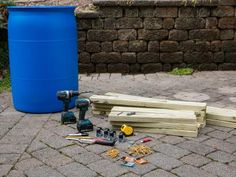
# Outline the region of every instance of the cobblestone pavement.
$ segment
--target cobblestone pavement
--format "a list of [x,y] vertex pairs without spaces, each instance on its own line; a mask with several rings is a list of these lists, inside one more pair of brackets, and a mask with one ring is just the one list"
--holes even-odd
[[[122,167],[120,158],[122,156],[126,154],[128,143],[116,144],[116,147],[122,151],[121,156],[115,159],[108,158],[105,154],[109,147],[97,145],[82,145],[78,143],[66,140],[62,137],[70,133],[77,133],[75,125],[64,126],[60,124],[60,114],[44,114],[38,115],[26,114],[15,111],[10,102],[11,98],[9,93],[0,94],[1,111],[0,116],[0,176],[17,177],[21,177],[25,176],[32,177],[60,177],[64,176],[73,177],[91,177],[99,176],[116,177],[114,176],[131,177],[141,176],[148,177],[174,177],[178,176],[185,177],[236,177],[236,129],[213,126],[208,126],[201,131],[198,138],[189,138],[156,134],[143,134],[141,133],[129,138],[138,143],[142,138],[148,136],[154,140],[146,144],[153,149],[154,153],[144,158],[150,162],[145,165],[138,165],[133,168]],[[165,98],[198,101],[204,101],[214,106],[236,108],[236,72],[200,72],[190,76],[173,76],[163,73],[144,75],[139,75],[101,74],[97,74],[88,76],[84,75],[80,75],[80,91],[91,90],[96,94],[110,91],[161,98]],[[98,126],[108,126],[107,122],[107,118],[100,116],[93,116],[89,113],[92,122]]]

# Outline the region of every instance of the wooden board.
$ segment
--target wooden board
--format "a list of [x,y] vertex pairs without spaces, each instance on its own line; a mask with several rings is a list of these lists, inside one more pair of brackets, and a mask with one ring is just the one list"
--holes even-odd
[[232,122],[236,123],[236,110],[221,108],[207,106],[206,116],[208,120],[209,119],[220,120],[225,121]]
[[113,105],[97,104],[92,104],[92,107],[96,108],[100,108],[111,109],[113,108]]
[[[135,132],[150,133],[168,134],[169,135],[183,136],[190,137],[197,137],[198,133],[198,131],[192,131],[182,130],[168,129],[164,129],[152,128],[154,129],[148,128],[135,128],[134,130]],[[119,127],[113,126],[113,128],[117,129],[121,127]]]
[[185,130],[189,130],[194,131],[198,130],[199,125],[198,123],[196,124],[188,124],[172,123],[163,123],[159,122],[155,123],[141,123],[137,122],[139,123],[133,122],[123,122],[125,123],[119,122],[114,122],[110,121],[110,124],[116,126],[122,126],[124,123],[133,127],[137,127],[150,128],[161,128],[170,129]]
[[[206,103],[195,102],[181,101],[170,100],[160,99],[152,98],[137,96],[129,95],[125,94],[121,94],[112,92],[109,92],[105,94],[105,96],[109,96],[122,99],[123,97],[123,99],[127,98],[131,100],[147,101],[159,103],[159,108],[170,109],[178,109],[183,110],[181,109],[187,110],[202,111],[206,110]],[[157,106],[157,104],[152,105],[155,106]]]
[[223,127],[236,128],[236,123],[234,122],[220,121],[221,120],[211,119],[207,119],[206,123],[207,121],[207,124],[211,125],[222,126]]
[[97,115],[104,115],[108,116],[110,112],[98,111],[92,111],[92,114]]
[[127,121],[132,122],[160,122],[183,123],[197,123],[196,117],[193,113],[193,115],[185,114],[187,115],[173,113],[178,111],[168,110],[168,112],[164,113],[148,113],[136,112],[136,114],[134,115],[127,115],[127,113],[125,112],[116,113],[118,112],[111,112],[109,115],[109,119],[110,121],[123,122]]

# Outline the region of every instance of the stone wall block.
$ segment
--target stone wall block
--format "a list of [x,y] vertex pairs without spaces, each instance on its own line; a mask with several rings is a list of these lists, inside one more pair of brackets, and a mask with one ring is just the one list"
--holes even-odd
[[116,27],[119,29],[138,29],[143,27],[142,19],[140,18],[135,18],[123,17],[125,18],[121,18],[117,19],[116,23]]
[[224,17],[219,19],[219,25],[218,23],[219,27],[219,28],[224,29],[236,29],[236,18],[234,17]]
[[236,70],[236,63],[225,63],[221,64],[218,66],[218,70]]
[[99,18],[97,19],[93,19],[92,22],[92,28],[95,29],[102,29],[103,27],[103,20]]
[[86,31],[78,31],[78,40],[81,41],[85,41],[87,37],[86,36]]
[[100,52],[101,51],[101,47],[99,42],[86,42],[86,51],[89,52]]
[[126,53],[122,53],[121,56],[122,63],[131,64],[137,63],[136,62],[136,53],[134,52],[124,52]]
[[184,61],[189,64],[200,63],[212,63],[213,61],[213,54],[210,52],[185,52],[184,55]]
[[135,64],[130,64],[129,71],[130,69],[130,73],[140,73],[141,71],[141,65],[137,63]]
[[175,52],[179,50],[179,43],[175,41],[171,41],[167,40],[169,41],[161,41],[160,44],[160,51],[163,52]]
[[175,28],[178,29],[200,29],[205,28],[205,20],[202,18],[191,18],[188,17],[184,18],[177,18],[175,22]]
[[86,46],[85,41],[80,41],[79,39],[78,44],[78,51],[81,52],[85,51]]
[[139,12],[139,16],[142,17],[154,17],[155,15],[155,8],[149,7],[143,7],[141,8],[140,8]]
[[175,23],[174,18],[164,18],[163,21],[163,26],[162,24],[163,28],[164,29],[170,29],[174,28]]
[[108,64],[108,72],[111,73],[129,73],[129,65],[128,64],[118,63],[116,64]]
[[160,50],[160,43],[157,41],[149,41],[148,46],[148,51],[151,52],[159,52]]
[[116,29],[116,19],[114,18],[105,18],[104,21],[104,29]]
[[119,7],[101,7],[99,11],[100,16],[103,17],[122,17],[123,15],[123,9]]
[[154,63],[159,62],[159,53],[149,52],[146,52],[142,53],[138,53],[137,56],[137,62],[142,64],[145,63]]
[[90,59],[90,54],[87,52],[80,52],[79,55],[79,63],[90,63],[91,62]]
[[134,29],[120,29],[122,30],[118,30],[118,39],[123,40],[136,40],[137,38],[137,31]]
[[132,52],[140,52],[148,50],[147,49],[147,42],[142,40],[136,40],[134,41],[129,41],[129,51]]
[[80,19],[80,21],[79,19],[77,23],[79,23],[77,25],[79,30],[84,30],[93,28],[92,27],[92,23],[91,19]]
[[141,71],[144,73],[154,73],[162,71],[162,64],[160,63],[153,63],[151,64],[143,64],[141,67]]
[[183,61],[183,52],[171,52],[167,53],[160,53],[160,58],[161,62],[166,63],[182,63]]
[[223,17],[234,16],[235,13],[234,8],[235,7],[229,6],[219,6],[217,7],[212,9],[211,14],[211,16],[218,17]]
[[181,7],[179,8],[179,12],[178,16],[182,18],[183,17],[197,17],[197,8],[193,7]]
[[236,63],[236,52],[235,51],[233,52],[226,52],[225,55],[225,62],[228,63]]
[[114,41],[113,44],[113,50],[119,52],[124,52],[128,51],[128,45],[129,47],[128,41],[118,40],[116,41]]
[[116,52],[109,52],[111,53],[103,52],[99,52],[101,53],[96,53],[92,54],[91,59],[92,62],[95,63],[119,63],[121,61],[121,57],[120,53]]
[[227,40],[234,39],[234,30],[221,30],[220,33],[220,39],[223,40]]
[[124,16],[127,17],[138,17],[139,13],[138,12],[138,8],[132,7],[128,8],[125,8],[124,11]]
[[235,52],[236,50],[236,41],[232,40],[230,41],[223,41],[223,50],[227,52]]
[[95,71],[95,67],[94,64],[90,63],[87,64],[86,62],[86,64],[82,63],[80,63],[79,66],[79,72],[82,73],[93,73]]
[[115,30],[88,30],[87,37],[89,41],[112,41],[116,39],[117,39],[117,31]]
[[163,40],[168,38],[168,30],[149,30],[142,29],[138,30],[138,39],[149,40]]
[[218,22],[217,18],[215,17],[207,17],[206,20],[206,28],[209,29],[213,29],[217,28]]
[[144,28],[147,29],[161,29],[162,27],[162,19],[160,18],[145,18],[144,21]]
[[216,40],[220,38],[220,31],[217,29],[200,29],[198,30],[190,30],[189,33],[189,39],[195,39],[206,40],[211,41]]
[[213,71],[217,70],[217,64],[213,63],[202,63],[204,64],[200,64],[198,68],[199,71]]
[[222,41],[218,40],[216,41],[212,41],[211,44],[211,51],[215,52],[222,51],[223,48]]
[[183,51],[190,51],[205,52],[210,50],[211,49],[210,42],[206,41],[201,41],[187,40],[189,41],[184,41],[180,42],[180,50]]
[[224,61],[224,52],[215,52],[213,56],[214,62],[219,63],[223,63]]
[[107,64],[96,64],[95,69],[97,74],[98,73],[106,73],[107,71]]
[[112,52],[113,48],[113,46],[112,42],[102,42],[101,45],[101,50],[104,52]]
[[166,17],[177,17],[178,8],[176,7],[157,7],[155,10],[155,16],[158,17],[163,17],[161,18]]
[[170,31],[169,34],[169,40],[183,41],[188,39],[188,31],[186,30],[176,30],[174,29]]

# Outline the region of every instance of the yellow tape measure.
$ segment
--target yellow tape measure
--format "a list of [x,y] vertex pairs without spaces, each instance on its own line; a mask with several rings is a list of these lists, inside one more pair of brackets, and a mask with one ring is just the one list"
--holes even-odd
[[125,124],[124,123],[121,127],[121,132],[123,132],[125,136],[129,136],[133,135],[134,129],[132,127]]

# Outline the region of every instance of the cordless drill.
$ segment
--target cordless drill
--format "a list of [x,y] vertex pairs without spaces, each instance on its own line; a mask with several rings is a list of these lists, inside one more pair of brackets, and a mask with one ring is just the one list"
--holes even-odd
[[84,132],[93,131],[93,125],[90,120],[86,119],[85,120],[86,111],[87,111],[90,104],[90,100],[86,99],[77,99],[76,102],[76,106],[79,110],[79,119],[77,123],[77,128],[80,133]]
[[61,115],[61,124],[73,124],[77,122],[75,121],[77,121],[75,116],[73,112],[69,111],[69,105],[71,101],[72,98],[81,94],[77,91],[67,90],[63,90],[65,91],[59,91],[57,92],[57,96],[58,100],[59,100],[63,101],[64,105],[64,110]]

